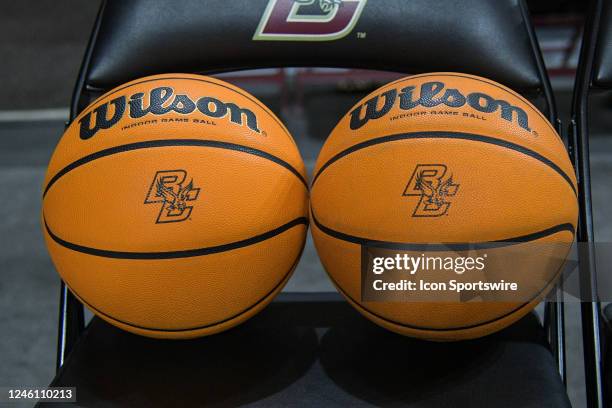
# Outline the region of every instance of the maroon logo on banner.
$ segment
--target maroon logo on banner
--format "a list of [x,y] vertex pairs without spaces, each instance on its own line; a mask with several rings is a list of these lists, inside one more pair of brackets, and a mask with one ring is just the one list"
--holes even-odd
[[329,41],[343,38],[351,32],[360,17],[367,0],[270,0],[252,40],[307,41]]

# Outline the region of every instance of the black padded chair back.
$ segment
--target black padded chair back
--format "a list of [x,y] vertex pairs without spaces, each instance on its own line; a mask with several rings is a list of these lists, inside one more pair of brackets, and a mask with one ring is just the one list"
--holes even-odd
[[597,32],[592,45],[594,58],[593,61],[593,67],[591,77],[591,88],[598,89],[608,90],[612,89],[612,3],[609,1],[604,1],[601,5]]
[[[94,99],[110,89],[135,78],[158,73],[177,72],[210,74],[265,67],[331,67],[385,70],[409,74],[425,72],[456,71],[488,77],[518,91],[536,104],[559,130],[554,98],[524,0],[341,0],[103,0],[77,81],[71,107],[71,120]],[[78,337],[83,325],[82,308],[62,283],[58,353],[58,368]],[[562,307],[549,303],[547,319],[552,349],[559,365],[560,375],[564,376]]]
[[[488,77],[516,90],[537,103],[553,122],[557,118],[549,83],[525,5],[522,0],[437,0],[345,0],[335,7],[336,0],[183,0],[179,2],[160,0],[104,0],[76,91],[73,114],[80,110],[99,94],[129,80],[147,75],[167,72],[212,73],[267,67],[339,67],[373,69],[409,73],[440,71],[457,71]],[[320,15],[325,4],[332,8],[327,22],[313,21],[313,16]]]

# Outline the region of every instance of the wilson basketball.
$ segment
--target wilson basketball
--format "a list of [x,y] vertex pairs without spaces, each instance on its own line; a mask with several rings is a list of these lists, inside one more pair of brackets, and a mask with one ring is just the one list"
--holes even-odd
[[110,91],[95,101],[78,116],[66,130],[51,159],[44,184],[42,220],[46,243],[56,268],[71,291],[99,317],[123,329],[142,335],[163,338],[190,338],[219,332],[241,323],[261,310],[284,287],[298,261],[305,242],[308,192],[303,163],[292,137],[277,117],[258,100],[241,89],[217,79],[197,75],[165,74],[138,79]]
[[[384,86],[363,99],[337,124],[325,144],[316,163],[311,190],[311,210],[312,234],[322,262],[337,288],[359,312],[377,324],[402,334],[432,340],[458,340],[484,336],[508,326],[532,310],[555,283],[574,238],[577,219],[577,186],[572,165],[561,139],[542,113],[517,93],[488,79],[457,73],[434,73],[408,77]],[[485,301],[364,301],[361,260],[368,247],[383,251],[403,250],[425,259],[428,245],[447,244],[470,245],[475,243],[493,243],[487,263],[505,257],[507,263],[495,269],[505,279],[530,288],[529,297],[519,300],[491,301],[479,292],[471,294]],[[537,251],[522,259],[528,268],[513,268],[508,259],[513,252],[525,246],[556,244],[550,255],[540,257]],[[463,279],[475,274],[461,271]]]

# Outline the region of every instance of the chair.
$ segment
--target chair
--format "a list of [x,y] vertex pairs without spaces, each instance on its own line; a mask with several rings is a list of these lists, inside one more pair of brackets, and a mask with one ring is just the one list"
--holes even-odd
[[[572,104],[572,116],[569,130],[570,152],[574,159],[580,185],[580,220],[577,237],[578,241],[584,243],[580,251],[580,267],[581,307],[585,361],[585,370],[587,389],[587,401],[589,407],[603,407],[606,403],[605,397],[606,391],[603,386],[601,325],[602,315],[598,296],[597,277],[595,262],[595,242],[591,198],[591,183],[589,153],[589,97],[593,91],[612,91],[612,5],[609,1],[592,0],[586,22]],[[612,308],[606,307],[606,315],[612,316]],[[607,383],[612,380],[608,374]],[[608,387],[608,392],[612,391],[612,387]]]
[[[335,293],[283,293],[264,311],[240,327],[212,337],[182,342],[152,340],[125,333],[95,318],[84,328],[83,308],[62,283],[58,346],[58,372],[51,386],[77,386],[77,397],[85,406],[96,401],[108,406],[187,406],[199,404],[309,405],[373,405],[501,407],[562,407],[570,405],[564,386],[565,376],[563,304],[552,302],[546,305],[544,328],[532,313],[508,329],[487,338],[457,343],[430,343],[396,336],[363,319]],[[458,71],[488,77],[520,92],[538,106],[557,129],[561,131],[552,90],[523,0],[440,0],[433,4],[427,0],[353,0],[359,10],[340,33],[326,33],[328,41],[314,41],[306,26],[295,32],[291,41],[279,34],[273,41],[263,31],[262,15],[276,2],[265,0],[185,0],[179,4],[160,0],[104,0],[101,5],[77,81],[71,105],[71,120],[94,99],[113,87],[142,76],[166,72],[189,72],[213,74],[246,69],[277,67],[340,67],[412,73],[436,71]]]

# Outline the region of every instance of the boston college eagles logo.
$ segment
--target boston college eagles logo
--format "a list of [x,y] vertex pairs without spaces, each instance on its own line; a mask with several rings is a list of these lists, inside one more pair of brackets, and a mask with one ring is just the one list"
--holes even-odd
[[156,223],[166,223],[184,221],[190,217],[193,207],[187,203],[197,200],[201,188],[195,188],[193,184],[193,179],[186,183],[187,173],[185,170],[164,170],[156,173],[145,200],[144,204],[161,203],[161,208],[157,218]]
[[418,196],[419,200],[412,214],[413,217],[437,217],[446,214],[451,204],[449,197],[455,196],[459,188],[459,184],[454,183],[452,175],[445,178],[447,170],[446,165],[440,164],[418,164],[415,169],[404,191],[403,196]]
[[350,33],[359,19],[367,0],[270,0],[252,40],[285,41],[327,41],[336,40],[344,37]]

